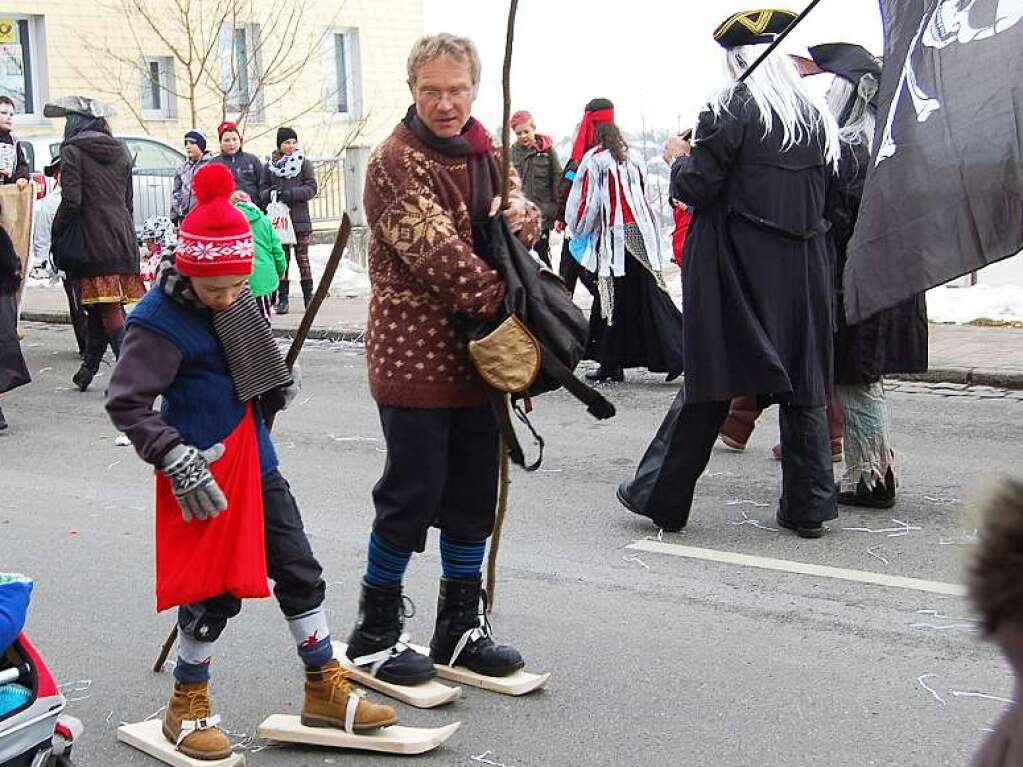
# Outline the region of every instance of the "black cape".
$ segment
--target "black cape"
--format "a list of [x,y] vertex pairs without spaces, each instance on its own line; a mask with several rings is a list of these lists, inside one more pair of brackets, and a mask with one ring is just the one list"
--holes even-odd
[[[919,294],[852,326],[847,323],[845,314],[844,289],[838,289],[836,318],[838,328],[835,340],[835,384],[866,384],[875,382],[887,374],[925,372],[928,368],[928,324],[925,294]],[[839,175],[830,192],[828,211],[838,262],[837,273],[840,281],[845,269],[848,247],[857,220],[870,158],[866,146],[843,144]]]
[[718,119],[708,108],[701,115],[691,156],[679,158],[672,167],[671,196],[696,207],[683,258],[685,392],[687,402],[725,401],[739,395],[758,395],[764,399],[806,406],[825,405],[831,385],[833,344],[832,308],[834,253],[825,216],[828,188],[834,170],[827,165],[822,132],[782,153],[782,130],[776,119],[768,136],[746,86],[739,84]]

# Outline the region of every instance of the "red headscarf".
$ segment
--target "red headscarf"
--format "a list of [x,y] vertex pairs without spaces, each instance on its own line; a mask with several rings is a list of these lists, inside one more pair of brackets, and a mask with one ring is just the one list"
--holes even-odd
[[510,126],[513,130],[518,126],[527,122],[534,122],[533,117],[530,112],[521,109],[513,114],[510,119]]
[[595,133],[596,125],[601,123],[614,122],[614,108],[608,108],[585,112],[572,149],[571,159],[577,162],[581,162],[586,152],[597,144]]

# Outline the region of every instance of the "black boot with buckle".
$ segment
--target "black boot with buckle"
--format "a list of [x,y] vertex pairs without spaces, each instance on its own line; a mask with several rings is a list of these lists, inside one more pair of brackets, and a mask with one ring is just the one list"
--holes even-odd
[[446,665],[461,666],[480,674],[490,676],[507,676],[523,668],[525,663],[518,651],[510,646],[497,644],[492,637],[492,630],[486,615],[486,599],[481,587],[481,577],[477,576],[474,580],[468,581],[441,579],[435,632],[429,649],[434,662]]
[[[372,586],[363,582],[360,599],[358,620],[348,640],[346,655],[352,663],[382,680],[393,684],[404,685],[415,685],[432,679],[435,675],[434,665],[430,658],[410,648],[407,643],[409,638],[403,631],[405,619],[414,616],[414,605],[403,595],[401,586],[385,587]],[[406,611],[406,602],[411,609]]]

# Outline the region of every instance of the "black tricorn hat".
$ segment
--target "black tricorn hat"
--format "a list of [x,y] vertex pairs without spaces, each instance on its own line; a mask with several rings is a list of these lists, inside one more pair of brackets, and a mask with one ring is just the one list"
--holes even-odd
[[855,88],[860,89],[863,78],[868,75],[874,78],[873,86],[875,91],[868,103],[876,113],[878,106],[876,89],[880,83],[882,69],[876,58],[865,48],[859,45],[847,43],[829,43],[815,46],[808,49],[813,61],[821,70],[831,73],[852,83]]
[[773,43],[799,16],[794,12],[781,9],[765,9],[739,12],[731,16],[716,28],[713,35],[716,42],[726,49],[749,45]]

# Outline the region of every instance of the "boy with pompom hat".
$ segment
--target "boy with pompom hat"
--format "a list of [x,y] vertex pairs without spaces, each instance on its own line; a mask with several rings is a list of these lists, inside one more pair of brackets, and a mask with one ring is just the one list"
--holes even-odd
[[[194,191],[200,202],[182,222],[177,243],[162,264],[154,286],[130,316],[121,356],[110,380],[107,410],[114,424],[129,437],[141,458],[157,468],[157,609],[178,606],[179,643],[174,689],[163,720],[163,734],[190,758],[213,760],[228,757],[232,749],[211,710],[208,687],[212,643],[241,608],[241,598],[268,596],[267,575],[275,581],[274,592],[306,669],[304,725],[365,730],[392,724],[398,719],[391,707],[375,705],[356,695],[334,655],[323,606],[325,583],[302,526],[300,512],[280,470],[265,418],[285,406],[295,388],[270,330],[247,286],[255,254],[249,222],[228,200],[236,188],[228,168],[212,163],[195,174]],[[159,413],[152,408],[157,396],[164,398]]]

